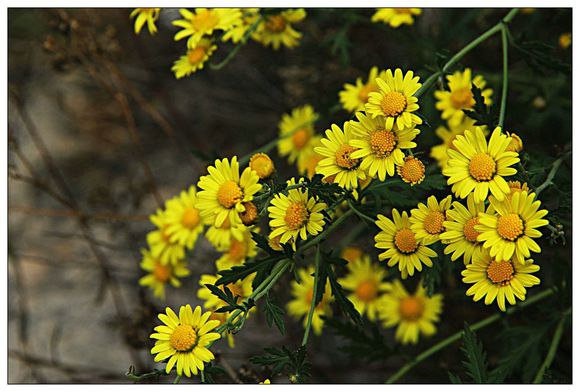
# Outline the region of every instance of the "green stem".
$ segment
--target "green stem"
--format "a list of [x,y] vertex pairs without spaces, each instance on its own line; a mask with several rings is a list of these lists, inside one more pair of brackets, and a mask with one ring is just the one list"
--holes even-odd
[[307,344],[311,327],[313,316],[314,311],[316,307],[316,301],[318,286],[318,280],[320,264],[320,247],[317,247],[315,258],[315,270],[313,288],[313,292],[311,301],[310,308],[307,319],[307,323],[305,327],[305,330],[302,342],[302,346],[305,346]]
[[[444,348],[457,341],[463,336],[463,331],[459,331],[424,351],[402,367],[386,381],[387,384],[391,384],[397,381],[417,365],[434,354],[440,351]],[[550,296],[555,292],[551,287],[533,296],[513,307],[507,310],[506,314],[511,314],[519,309],[525,308]],[[470,326],[470,327],[474,332],[501,319],[503,314],[501,313],[497,313]]]
[[508,81],[508,29],[507,25],[502,23],[501,35],[502,37],[503,61],[503,73],[502,90],[500,110],[499,117],[499,127],[503,130],[505,118],[506,108],[507,103]]
[[241,40],[228,55],[224,60],[217,64],[210,63],[210,68],[213,70],[218,70],[222,68],[226,65],[235,57],[242,46],[246,44],[247,41],[250,36],[257,28],[259,24],[263,19],[263,16],[260,15],[254,23],[250,27],[245,33]]
[[375,220],[358,210],[349,199],[348,204],[349,206],[352,211],[362,219],[367,221],[374,225],[375,224]]
[[179,384],[181,379],[181,376],[179,375],[177,375],[173,382],[173,384]]
[[334,222],[325,230],[320,234],[316,237],[304,243],[304,245],[296,251],[296,255],[303,253],[306,250],[320,243],[324,239],[331,233],[339,227],[341,223],[353,214],[353,211],[349,209],[348,211],[347,211]]
[[568,309],[568,311],[563,314],[557,326],[550,345],[549,350],[533,381],[534,384],[538,384],[542,382],[544,375],[545,371],[550,367],[554,358],[560,341],[562,336],[565,322],[567,317],[570,313],[572,309]]
[[539,196],[540,193],[549,186],[553,184],[552,181],[556,174],[564,159],[568,157],[571,153],[570,150],[563,155],[559,158],[553,162],[552,167],[546,178],[546,180],[535,189],[536,196]]

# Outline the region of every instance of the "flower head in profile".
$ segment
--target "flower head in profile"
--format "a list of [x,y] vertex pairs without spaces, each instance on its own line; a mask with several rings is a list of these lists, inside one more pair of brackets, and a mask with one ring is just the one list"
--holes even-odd
[[167,201],[166,204],[165,221],[167,225],[166,233],[171,237],[169,238],[190,250],[194,247],[199,235],[203,230],[203,224],[201,220],[200,213],[196,207],[197,199],[197,194],[195,186],[191,185],[187,191],[183,191],[177,196]]
[[266,16],[264,20],[259,24],[252,38],[267,47],[271,46],[274,50],[278,50],[282,46],[288,48],[292,48],[298,46],[302,34],[294,29],[293,25],[300,22],[306,18],[306,12],[304,9],[289,9],[279,13]]
[[[298,269],[297,272],[300,283],[296,281],[291,281],[291,294],[293,298],[286,306],[289,315],[297,319],[303,318],[303,325],[306,327],[309,312],[314,295],[314,267],[310,267]],[[312,319],[312,330],[317,335],[321,334],[324,322],[321,316],[329,317],[332,313],[330,305],[333,299],[330,293],[328,280],[325,285],[321,301],[315,306]],[[319,290],[323,290],[320,286]]]
[[[362,78],[357,78],[354,85],[352,84],[345,84],[343,90],[339,92],[339,99],[344,109],[352,113],[359,111],[363,111],[366,103],[368,103],[369,93],[374,92],[378,92],[378,85],[376,82],[377,77],[379,77],[378,67],[374,66],[369,72],[367,80],[363,83]],[[384,71],[380,74],[382,75]]]
[[506,310],[506,301],[512,305],[516,305],[516,298],[522,301],[525,301],[526,289],[527,288],[540,284],[540,280],[532,274],[539,271],[540,267],[532,262],[534,260],[527,260],[521,263],[513,259],[503,260],[499,261],[493,258],[486,252],[483,258],[475,260],[462,271],[463,283],[472,284],[467,291],[465,295],[472,296],[475,303],[485,297],[484,302],[488,306],[495,301],[502,312]]
[[260,15],[260,8],[243,8],[241,10],[242,14],[241,19],[241,23],[229,29],[224,33],[222,37],[222,41],[226,42],[231,40],[235,44],[236,44],[242,41],[243,37],[247,34],[249,29],[256,23]]
[[156,354],[154,361],[159,362],[167,360],[166,371],[168,375],[176,364],[177,366],[177,374],[186,376],[197,375],[200,370],[204,371],[204,363],[208,363],[215,358],[212,352],[207,348],[211,343],[220,338],[220,334],[211,331],[219,325],[219,320],[210,320],[211,312],[202,313],[201,307],[197,306],[193,312],[190,305],[180,306],[179,316],[170,308],[166,307],[166,312],[157,316],[164,323],[154,328],[155,332],[149,336],[157,341],[151,350],[151,354]]
[[378,315],[378,305],[380,301],[381,295],[390,290],[391,284],[383,281],[387,274],[384,268],[377,264],[372,263],[369,255],[365,255],[348,263],[347,266],[348,271],[347,275],[338,281],[346,290],[350,291],[348,298],[353,304],[362,317],[366,314],[369,320],[373,321],[377,319]]
[[195,46],[188,48],[187,53],[174,62],[171,70],[174,72],[176,78],[179,79],[188,76],[197,71],[203,69],[205,64],[213,53],[217,48],[217,46],[212,44],[210,40],[205,38],[199,40]]
[[278,151],[281,156],[288,156],[288,163],[293,164],[303,153],[308,151],[309,144],[313,141],[314,133],[314,124],[318,119],[319,116],[309,104],[296,108],[289,114],[284,114],[278,126],[280,139],[278,143]]
[[229,269],[234,266],[242,265],[245,260],[254,256],[257,254],[257,244],[252,238],[251,231],[249,230],[244,232],[242,241],[234,238],[231,239],[229,247],[224,253],[215,263],[219,271]]
[[381,22],[389,25],[393,28],[397,28],[403,24],[410,25],[414,24],[414,16],[419,15],[423,12],[420,8],[379,8],[372,17],[371,21],[375,23]]
[[258,174],[259,178],[263,180],[269,178],[275,171],[275,167],[273,162],[271,158],[267,154],[263,153],[255,153],[250,159],[249,163],[249,167],[253,170]]
[[228,217],[220,227],[215,227],[213,224],[214,217],[210,216],[205,218],[204,223],[209,226],[205,234],[206,238],[217,251],[224,252],[231,246],[231,242],[234,240],[243,241],[245,233],[250,229],[243,224],[239,223],[232,225]]
[[[467,129],[475,133],[475,120],[468,117],[465,117],[463,121],[458,125],[453,127],[449,126],[439,126],[435,131],[436,135],[440,138],[442,143],[431,148],[430,157],[436,159],[439,166],[442,169],[446,168],[449,157],[447,150],[452,149],[457,150],[453,143],[458,135],[463,135]],[[481,128],[484,136],[488,136],[489,132],[486,126],[482,126]]]
[[385,251],[379,255],[379,260],[388,260],[387,265],[392,267],[398,264],[398,268],[402,275],[403,279],[414,275],[415,270],[422,271],[424,265],[431,268],[433,264],[430,258],[438,256],[435,252],[417,239],[416,234],[412,229],[407,212],[405,210],[401,215],[396,209],[392,209],[392,220],[382,215],[378,215],[376,223],[381,230],[375,237],[375,246],[379,249],[385,249]]
[[397,68],[394,73],[389,69],[381,76],[376,79],[379,89],[378,91],[369,93],[369,99],[365,107],[367,114],[372,116],[373,119],[379,116],[384,117],[385,122],[384,126],[386,130],[392,130],[395,124],[400,129],[412,128],[416,124],[422,124],[422,119],[413,113],[419,109],[418,100],[414,95],[421,86],[419,82],[419,76],[414,76],[413,71],[407,71],[404,76],[402,70]]
[[316,173],[321,174],[326,178],[333,178],[333,182],[344,188],[348,189],[357,188],[359,179],[364,181],[366,177],[365,171],[360,166],[361,159],[352,158],[352,153],[358,149],[348,144],[353,140],[353,136],[349,122],[345,122],[342,130],[336,124],[332,124],[331,128],[325,131],[326,137],[321,140],[323,147],[315,147],[315,152],[325,157],[317,164]]
[[164,265],[150,255],[152,254],[146,249],[142,249],[141,251],[143,258],[140,267],[148,273],[139,280],[139,285],[150,288],[153,292],[154,296],[162,300],[165,300],[165,287],[168,283],[175,287],[180,287],[181,285],[180,278],[190,275],[190,271],[187,269],[186,262],[182,260],[178,261],[174,264],[168,264]]
[[[272,231],[268,237],[272,239],[281,235],[279,243],[284,244],[290,241],[294,249],[299,236],[302,240],[306,240],[308,235],[314,236],[321,232],[325,223],[322,212],[327,206],[324,202],[318,202],[317,197],[310,197],[307,189],[298,188],[289,190],[287,195],[280,193],[276,194],[268,208],[270,220],[269,224]],[[296,185],[294,177],[288,181],[288,185]]]
[[506,150],[509,151],[517,152],[518,153],[522,151],[524,147],[523,146],[523,142],[521,138],[516,134],[512,132],[506,132],[507,136],[511,137],[511,141]]
[[179,11],[183,19],[176,20],[171,23],[183,29],[175,34],[174,40],[178,41],[184,38],[188,38],[187,45],[190,48],[195,48],[203,37],[211,35],[216,30],[226,31],[242,23],[241,19],[242,15],[241,11],[237,8],[196,8],[193,12],[186,9],[180,9]]
[[159,17],[160,12],[160,8],[136,8],[130,13],[130,18],[136,17],[134,27],[135,34],[139,34],[144,25],[147,24],[147,27],[150,34],[156,34],[157,30],[156,22]]
[[409,294],[400,280],[394,280],[391,291],[383,296],[379,310],[384,326],[388,328],[396,326],[395,339],[403,344],[417,344],[420,335],[427,337],[434,335],[436,332],[435,323],[439,321],[439,317],[443,306],[443,296],[440,294],[435,294],[430,297],[426,295],[425,287],[420,282],[414,294]]
[[479,224],[474,227],[481,233],[477,239],[483,242],[484,248],[489,249],[490,255],[497,260],[509,260],[513,259],[523,264],[526,258],[530,258],[530,252],[540,253],[541,249],[538,244],[532,239],[541,237],[541,232],[537,229],[548,224],[548,220],[542,219],[549,211],[540,208],[541,202],[535,199],[536,195],[525,191],[513,193],[510,198],[500,201],[493,197],[488,198],[494,210],[494,214],[484,213],[479,213]]
[[452,197],[450,195],[438,202],[435,196],[430,196],[427,200],[427,204],[421,203],[418,204],[418,208],[412,210],[410,220],[411,228],[416,235],[416,239],[423,241],[425,245],[429,245],[439,241],[441,232],[442,234],[445,230],[444,224],[447,218],[447,212],[451,206]]
[[487,142],[481,128],[476,127],[475,133],[466,129],[464,135],[458,135],[453,143],[456,149],[448,149],[449,158],[447,167],[441,172],[448,177],[447,183],[451,185],[456,197],[465,198],[473,191],[475,203],[478,203],[485,200],[490,193],[499,200],[503,200],[510,191],[509,187],[504,177],[516,174],[517,170],[511,166],[519,162],[518,154],[506,150],[512,139],[501,133],[501,129],[497,127]]
[[405,156],[403,149],[410,149],[416,147],[416,143],[413,141],[420,131],[416,129],[400,129],[396,126],[390,130],[385,128],[385,121],[383,117],[374,118],[361,112],[356,114],[357,121],[350,121],[353,138],[350,142],[351,146],[358,148],[350,156],[355,159],[362,159],[360,165],[361,169],[365,170],[371,178],[378,178],[383,182],[387,176],[395,176],[395,165],[403,165]]
[[155,213],[149,217],[151,221],[158,229],[148,233],[146,239],[151,252],[152,257],[160,261],[162,265],[174,264],[185,258],[185,247],[178,242],[176,238],[172,239],[169,231],[170,224],[169,224],[166,211],[159,209]]
[[475,100],[472,91],[472,84],[481,90],[481,95],[483,96],[485,105],[492,105],[491,96],[493,92],[490,88],[485,88],[487,83],[482,76],[478,75],[472,78],[472,74],[471,69],[467,68],[463,72],[457,71],[447,77],[448,84],[450,91],[442,90],[435,91],[435,96],[437,100],[436,107],[438,110],[442,111],[441,118],[448,121],[451,128],[458,126],[463,121],[466,116],[463,110],[472,110],[475,104]]

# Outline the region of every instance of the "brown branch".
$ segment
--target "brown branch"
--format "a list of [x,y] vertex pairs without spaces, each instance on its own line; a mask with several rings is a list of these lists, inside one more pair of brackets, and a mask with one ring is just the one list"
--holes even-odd
[[62,209],[38,208],[23,206],[9,206],[9,211],[28,215],[52,217],[77,217],[89,219],[109,221],[135,221],[137,222],[148,221],[148,215],[134,215],[120,214],[112,212],[94,212],[84,213],[80,211],[71,209],[67,210]]

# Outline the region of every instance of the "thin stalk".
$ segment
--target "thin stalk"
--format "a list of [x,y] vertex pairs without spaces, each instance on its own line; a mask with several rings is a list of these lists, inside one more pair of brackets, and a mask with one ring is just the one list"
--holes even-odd
[[263,19],[263,17],[261,14],[256,21],[250,27],[245,33],[241,40],[228,55],[224,60],[217,64],[210,63],[210,68],[213,70],[218,70],[222,68],[226,65],[235,57],[242,46],[245,45],[247,41],[250,36],[257,28],[259,24]]
[[305,346],[307,344],[311,327],[313,316],[314,311],[316,307],[316,300],[318,288],[318,280],[320,264],[320,247],[318,246],[316,251],[315,260],[315,270],[313,288],[313,292],[309,311],[307,319],[307,323],[305,327],[305,330],[302,342],[302,346]]
[[569,310],[563,314],[557,326],[550,345],[549,350],[533,381],[534,384],[539,384],[542,382],[545,372],[551,365],[555,356],[558,346],[562,336],[565,322],[567,317],[570,313],[571,309],[567,309]]
[[[398,370],[397,372],[387,379],[386,383],[391,384],[397,381],[418,364],[446,347],[462,338],[463,334],[463,331],[459,331],[429,348],[418,355]],[[542,300],[554,294],[554,290],[549,288],[531,297],[527,300],[509,309],[505,313],[509,315],[518,310],[524,308]],[[476,331],[501,319],[503,314],[497,313],[470,326],[471,330]]]
[[506,107],[507,103],[508,81],[508,29],[507,25],[502,23],[501,35],[502,37],[503,61],[503,69],[502,92],[500,109],[499,118],[499,127],[503,129],[505,119]]
[[374,225],[375,224],[375,220],[365,214],[357,209],[349,199],[348,204],[349,206],[352,211],[354,211],[354,213],[362,219],[367,221]]
[[177,375],[173,382],[173,384],[179,384],[181,379],[181,376],[179,375]]
[[549,186],[553,184],[552,181],[556,174],[563,161],[567,156],[571,154],[570,150],[563,155],[559,158],[553,162],[552,167],[546,178],[546,180],[535,189],[536,196],[539,196],[540,193]]
[[334,222],[324,231],[321,234],[307,242],[300,248],[298,250],[295,255],[301,254],[306,250],[318,244],[341,225],[344,220],[345,220],[353,214],[353,211],[349,209],[348,211],[347,211]]

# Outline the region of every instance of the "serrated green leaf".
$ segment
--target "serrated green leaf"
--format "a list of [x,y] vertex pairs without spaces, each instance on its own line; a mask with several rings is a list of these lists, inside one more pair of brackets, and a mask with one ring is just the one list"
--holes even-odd
[[466,322],[464,326],[462,351],[464,352],[466,359],[463,363],[466,369],[467,376],[470,376],[475,383],[487,383],[488,369],[487,371],[486,355],[481,342],[477,340],[475,333],[470,328]]
[[282,335],[285,335],[285,326],[283,318],[285,314],[284,310],[275,304],[267,297],[264,306],[264,311],[266,316],[266,320],[269,327],[271,327],[274,323]]

